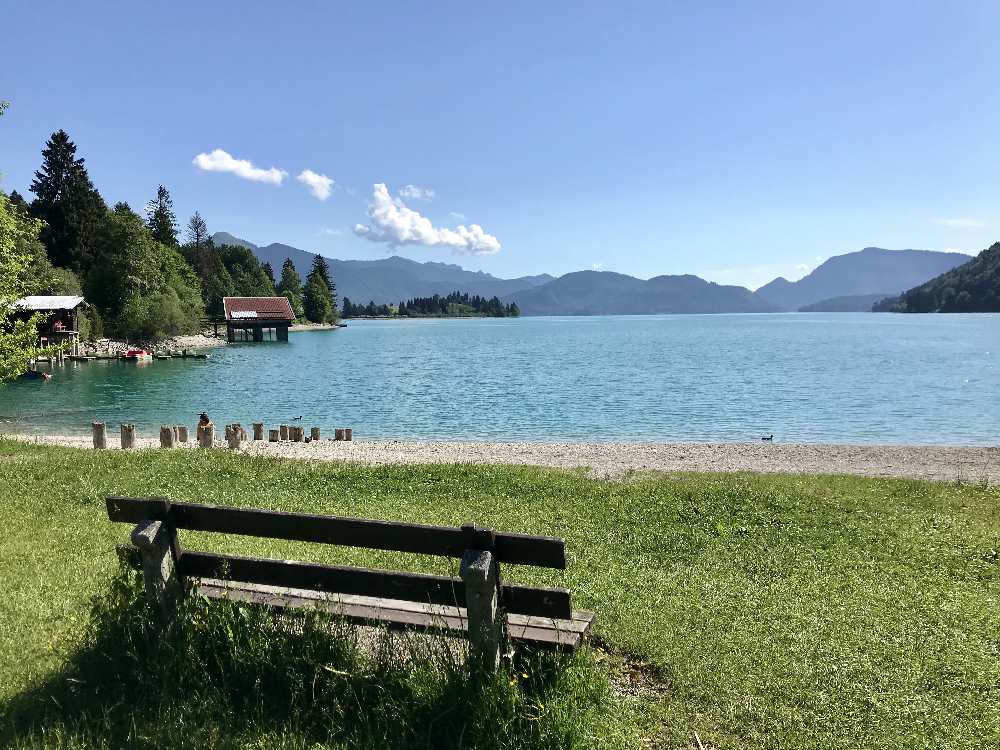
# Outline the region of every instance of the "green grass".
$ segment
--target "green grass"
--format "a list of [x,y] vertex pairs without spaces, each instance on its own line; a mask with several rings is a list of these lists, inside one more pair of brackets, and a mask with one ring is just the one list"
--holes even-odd
[[[468,746],[527,747],[603,746],[793,748],[1000,747],[1000,521],[1000,491],[995,487],[827,476],[683,475],[604,482],[569,473],[514,467],[311,465],[211,452],[94,453],[0,442],[0,740],[10,745],[45,746],[166,746],[190,735],[192,746]],[[504,577],[521,582],[569,586],[576,606],[598,611],[597,634],[610,656],[588,652],[564,664],[535,664],[540,684],[472,686],[447,659],[422,658],[410,666],[353,647],[348,633],[331,639],[313,624],[302,624],[302,641],[287,638],[288,629],[218,606],[194,612],[165,644],[173,657],[151,657],[127,582],[117,577],[114,547],[130,530],[107,521],[102,498],[115,493],[456,525],[469,520],[498,529],[565,536],[571,564],[565,573],[509,566]],[[187,534],[187,545],[233,552],[454,573],[454,561],[291,543]],[[127,681],[152,664],[179,685],[205,685],[204,694],[184,701],[180,689],[146,693]],[[322,681],[320,699],[294,688],[318,673],[320,660],[294,655],[319,653],[335,671],[352,675],[348,686]],[[286,675],[274,694],[299,697],[276,713],[274,701],[248,701],[256,693],[267,695],[281,668]],[[484,718],[460,737],[455,708],[474,706]],[[100,670],[92,665],[103,638],[117,639],[116,656]],[[426,722],[435,710],[446,715],[440,733]],[[210,655],[228,648],[233,657],[205,667]],[[66,681],[88,674],[99,686]]]

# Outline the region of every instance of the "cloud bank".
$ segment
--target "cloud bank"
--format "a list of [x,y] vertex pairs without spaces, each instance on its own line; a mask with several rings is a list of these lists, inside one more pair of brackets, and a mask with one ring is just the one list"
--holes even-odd
[[273,184],[280,185],[288,174],[286,171],[273,167],[269,169],[263,169],[255,166],[248,160],[237,159],[222,149],[216,149],[209,153],[198,153],[193,160],[193,164],[204,171],[221,172],[227,172],[243,179]]
[[434,227],[431,221],[416,211],[406,206],[400,198],[392,198],[384,182],[373,185],[373,195],[368,210],[370,225],[356,224],[353,230],[355,234],[373,242],[386,243],[392,248],[405,245],[444,246],[452,248],[454,252],[481,255],[498,253],[502,246],[496,237],[486,233],[479,224],[459,225],[453,229]]
[[325,201],[331,196],[334,180],[328,177],[324,174],[319,174],[309,169],[305,169],[297,176],[297,180],[308,188],[310,193],[316,198],[321,201]]
[[431,201],[435,196],[435,190],[418,186],[409,183],[399,190],[399,196],[404,199],[413,199]]

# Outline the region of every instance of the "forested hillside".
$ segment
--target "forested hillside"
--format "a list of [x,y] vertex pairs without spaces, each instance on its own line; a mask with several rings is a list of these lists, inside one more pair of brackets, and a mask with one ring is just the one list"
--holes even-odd
[[1000,312],[1000,243],[995,243],[970,261],[902,294],[898,297],[889,298],[875,304],[874,311],[902,312]]

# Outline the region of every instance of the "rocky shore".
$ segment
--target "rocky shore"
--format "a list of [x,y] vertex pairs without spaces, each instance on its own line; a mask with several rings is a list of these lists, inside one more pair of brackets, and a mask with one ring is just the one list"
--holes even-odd
[[[899,446],[756,443],[704,444],[620,443],[526,443],[415,441],[361,441],[339,442],[326,439],[311,443],[246,442],[241,449],[243,453],[313,461],[336,461],[369,464],[413,464],[446,463],[527,465],[566,469],[586,469],[594,477],[621,478],[636,472],[736,472],[822,474],[841,474],[933,480],[1000,483],[1000,447]],[[90,437],[50,436],[10,436],[21,440],[90,449]],[[138,437],[137,448],[159,448],[158,439]],[[109,444],[118,445],[117,435],[109,435]],[[223,449],[222,434],[217,434],[218,448]]]

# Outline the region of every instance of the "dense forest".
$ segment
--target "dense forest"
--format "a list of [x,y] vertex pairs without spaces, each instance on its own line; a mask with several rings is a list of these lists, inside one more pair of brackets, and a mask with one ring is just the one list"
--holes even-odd
[[90,304],[80,334],[85,337],[109,336],[137,340],[155,340],[200,330],[206,317],[221,316],[223,296],[287,296],[298,319],[327,324],[337,318],[336,290],[325,260],[318,255],[304,283],[289,261],[277,282],[269,265],[260,263],[250,250],[236,246],[214,246],[204,218],[197,212],[188,220],[182,239],[170,194],[161,184],[141,214],[122,201],[110,207],[91,181],[84,162],[65,130],[53,133],[42,152],[42,162],[29,188],[34,197],[30,202],[14,191],[0,204],[5,220],[19,228],[9,236],[15,237],[18,262],[22,265],[16,290],[20,296],[31,294],[82,294]]
[[885,299],[875,304],[873,308],[874,312],[1000,312],[1000,243],[996,243],[968,262],[898,296]]
[[520,314],[516,303],[505,304],[496,296],[489,298],[455,291],[445,296],[435,294],[430,297],[419,297],[400,302],[395,308],[385,304],[377,305],[373,301],[366,304],[353,304],[346,296],[343,301],[342,317],[382,317],[391,316],[414,317],[516,317]]

